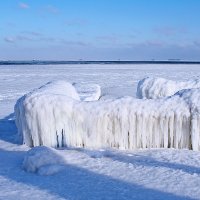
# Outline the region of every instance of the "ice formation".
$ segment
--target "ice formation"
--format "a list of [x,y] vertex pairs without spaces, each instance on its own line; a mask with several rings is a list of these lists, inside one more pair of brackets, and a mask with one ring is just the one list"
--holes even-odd
[[67,82],[63,80],[59,80],[61,81],[57,81],[49,82],[43,86],[42,86],[35,92],[33,91],[32,95],[37,95],[35,96],[44,95],[50,95],[48,96],[55,95],[62,95],[70,97],[76,100],[80,100],[79,94],[78,94],[76,90],[71,83]]
[[57,173],[63,169],[66,162],[59,152],[59,151],[56,150],[52,148],[43,146],[39,146],[41,147],[35,147],[28,151],[25,156],[23,162],[23,169],[27,171],[28,172],[37,173],[41,175],[51,175]]
[[29,146],[38,146],[43,145],[53,147],[61,147],[66,146],[100,148],[113,147],[123,149],[152,148],[170,147],[175,148],[186,148],[196,150],[200,150],[200,117],[199,113],[200,109],[200,89],[193,89],[183,90],[170,97],[155,100],[149,99],[144,100],[127,97],[111,100],[86,102],[71,98],[76,95],[61,95],[57,88],[56,93],[48,92],[50,88],[54,87],[54,82],[43,87],[28,94],[18,100],[15,107],[16,122],[19,134],[22,136],[23,142]]
[[78,92],[79,96],[82,101],[95,101],[99,100],[99,99],[101,95],[101,87],[99,85],[95,84],[78,83],[74,83],[73,86],[75,87],[77,92]]
[[194,79],[183,82],[178,81],[174,81],[162,78],[152,78],[148,77],[139,81],[137,88],[137,97],[141,99],[155,99],[169,96],[173,95],[177,92],[183,89],[198,88],[200,87],[200,80],[198,79]]

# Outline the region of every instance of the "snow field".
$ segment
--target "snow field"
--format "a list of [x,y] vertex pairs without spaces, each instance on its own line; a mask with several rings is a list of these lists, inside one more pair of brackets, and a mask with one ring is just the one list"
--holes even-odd
[[[0,108],[0,156],[1,160],[0,165],[0,199],[10,199],[33,200],[38,199],[42,200],[85,199],[95,200],[100,199],[137,199],[149,199],[153,200],[158,199],[167,200],[200,199],[200,151],[194,151],[183,149],[179,150],[171,149],[159,149],[131,150],[123,151],[112,149],[108,149],[104,150],[100,149],[74,148],[61,149],[57,150],[68,164],[59,166],[52,164],[46,164],[39,167],[32,174],[22,169],[22,164],[29,148],[25,145],[19,145],[16,139],[16,134],[17,130],[12,117],[13,107],[17,99],[31,90],[37,88],[50,80],[66,80],[70,82],[93,84],[97,83],[101,86],[102,94],[100,101],[111,97],[114,99],[127,95],[135,97],[137,82],[144,77],[163,77],[168,79],[184,81],[200,75],[200,70],[199,65],[79,65],[73,66],[69,65],[27,66],[21,65],[19,66],[2,66],[0,69],[0,83],[1,87]],[[193,113],[193,119],[196,120],[198,116],[198,111],[197,107],[198,99],[195,93],[191,99],[191,93],[187,92],[188,97],[182,96],[186,91],[177,93],[178,98],[184,98],[185,104],[190,107]],[[190,101],[194,96],[197,102]],[[84,105],[93,103],[95,102],[84,102]],[[34,161],[38,162],[39,156],[37,156]],[[39,175],[48,175],[55,174],[52,176],[37,176]]]

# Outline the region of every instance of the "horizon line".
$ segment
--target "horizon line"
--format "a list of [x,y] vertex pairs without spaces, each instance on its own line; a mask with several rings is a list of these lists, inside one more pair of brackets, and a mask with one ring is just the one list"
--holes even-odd
[[80,59],[82,60],[0,60],[0,65],[26,65],[24,64],[31,65],[37,64],[39,65],[58,64],[98,64],[200,64],[200,60],[183,60],[177,59],[159,60],[154,60],[156,59],[148,60],[84,60]]

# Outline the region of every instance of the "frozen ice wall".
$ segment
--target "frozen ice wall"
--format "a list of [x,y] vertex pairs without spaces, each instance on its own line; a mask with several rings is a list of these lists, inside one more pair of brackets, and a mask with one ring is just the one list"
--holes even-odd
[[[38,146],[43,145],[53,147],[61,147],[65,146],[98,148],[103,147],[113,147],[123,149],[152,148],[170,147],[177,148],[184,148],[200,150],[199,133],[200,135],[200,119],[199,115],[200,89],[184,90],[170,97],[154,100],[144,100],[127,97],[111,100],[86,102],[78,100],[74,95],[69,95],[67,86],[64,94],[60,91],[63,87],[57,88],[56,92],[52,92],[51,88],[54,87],[54,82],[26,95],[17,101],[15,108],[16,120],[18,131],[22,138],[23,142],[29,146]],[[73,86],[67,83],[62,84],[67,85]]]
[[198,79],[194,79],[183,82],[178,81],[174,81],[162,78],[152,78],[148,77],[139,81],[137,88],[137,97],[141,99],[155,99],[169,96],[173,95],[177,92],[183,89],[198,88],[200,87],[200,80]]

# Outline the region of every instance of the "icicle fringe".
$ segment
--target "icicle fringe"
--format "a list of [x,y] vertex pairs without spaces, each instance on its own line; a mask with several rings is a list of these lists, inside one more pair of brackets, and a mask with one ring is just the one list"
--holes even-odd
[[[200,89],[193,89],[183,90],[170,97],[154,100],[148,99],[144,100],[125,97],[120,99],[101,101],[85,102],[78,100],[77,96],[74,91],[69,94],[68,90],[72,91],[72,85],[63,82],[58,88],[54,83],[43,87],[28,94],[19,99],[15,106],[16,124],[18,128],[18,132],[24,144],[31,146],[38,146],[43,145],[53,147],[62,147],[64,146],[79,147],[104,148],[111,147],[122,149],[157,148],[173,148],[180,149],[184,148],[196,150],[200,150]],[[52,92],[51,85],[58,92]],[[62,88],[65,88],[65,91],[59,92]]]

